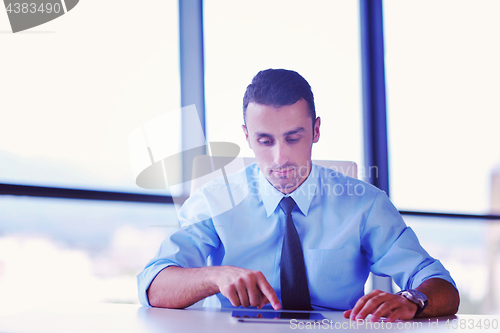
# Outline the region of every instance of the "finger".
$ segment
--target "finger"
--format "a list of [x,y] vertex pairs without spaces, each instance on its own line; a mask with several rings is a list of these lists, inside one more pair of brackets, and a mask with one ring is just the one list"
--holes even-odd
[[352,311],[352,309],[348,310],[347,310],[343,312],[344,319],[345,318],[350,318],[350,315]]
[[391,294],[380,292],[375,294],[371,295],[371,297],[366,300],[365,301],[363,306],[355,316],[356,321],[357,320],[361,319],[365,319],[367,315],[372,313],[383,303],[391,299]]
[[258,305],[258,309],[262,309],[266,304],[270,303],[266,296],[264,295],[262,295],[261,303]]
[[279,310],[281,309],[281,305],[277,296],[274,290],[267,281],[262,273],[258,275],[257,280],[257,284],[259,288],[263,294],[271,304],[274,310]]
[[[262,303],[263,298],[265,297],[257,286],[255,281],[253,281],[248,285],[247,286],[247,292],[249,297],[249,301],[251,306],[260,306]],[[265,302],[264,305],[266,304]]]
[[395,310],[397,311],[393,311],[388,315],[390,316],[387,316],[385,321],[388,322],[393,322],[397,320],[398,319],[400,319],[399,311]]
[[233,287],[232,287],[227,290],[226,295],[222,294],[228,298],[233,306],[238,307],[241,305],[240,300],[235,288]]
[[261,289],[263,293],[266,298],[267,302],[270,303],[274,310],[279,310],[281,309],[281,305],[279,300],[273,289],[270,287],[268,288],[263,288]]
[[248,297],[246,284],[242,278],[239,278],[236,283],[236,291],[238,295],[239,299],[240,302],[243,307],[247,307],[250,305],[249,301],[249,297]]
[[392,300],[390,300],[379,305],[375,310],[376,311],[372,311],[372,316],[371,321],[374,322],[378,321],[381,317],[388,317],[392,312],[398,310],[396,309],[400,308],[400,304],[399,303]]
[[[381,293],[379,290],[373,290],[373,291],[364,296],[363,296],[358,300],[353,308],[350,313],[350,319],[355,320],[358,314],[365,305],[367,301],[368,301],[372,298]],[[365,317],[361,318],[359,319],[365,319],[363,318]]]

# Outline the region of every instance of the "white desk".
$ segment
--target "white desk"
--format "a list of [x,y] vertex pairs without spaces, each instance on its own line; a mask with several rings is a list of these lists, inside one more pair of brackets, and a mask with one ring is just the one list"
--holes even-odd
[[[241,323],[234,321],[231,317],[231,310],[215,308],[176,310],[152,308],[145,308],[135,305],[107,304],[53,304],[45,307],[6,316],[0,316],[0,332],[25,333],[35,332],[39,333],[78,332],[93,333],[104,332],[108,333],[147,332],[178,333],[225,332],[249,332],[256,333],[302,331],[299,326],[294,326],[286,324]],[[459,316],[444,317],[405,322],[391,323],[390,332],[500,332],[500,326],[495,329],[490,325],[495,319],[499,326],[500,316],[458,315]],[[388,323],[379,323],[372,325],[368,323],[354,323],[342,317],[342,312],[321,312],[329,321],[321,325],[317,324],[314,330],[325,332],[339,331],[343,327],[358,332],[379,332],[387,327]],[[489,320],[490,328],[484,329],[485,320]],[[483,325],[481,329],[475,326],[481,321]],[[467,328],[473,324],[475,328]]]

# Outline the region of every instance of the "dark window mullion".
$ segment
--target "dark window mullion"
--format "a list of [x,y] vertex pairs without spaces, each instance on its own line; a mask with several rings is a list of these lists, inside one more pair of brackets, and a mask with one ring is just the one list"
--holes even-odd
[[171,196],[161,195],[156,195],[136,193],[120,192],[109,191],[91,190],[64,188],[50,187],[26,185],[8,184],[0,184],[0,195],[31,196],[36,197],[68,199],[116,201],[150,203],[154,203],[173,204],[173,199]]

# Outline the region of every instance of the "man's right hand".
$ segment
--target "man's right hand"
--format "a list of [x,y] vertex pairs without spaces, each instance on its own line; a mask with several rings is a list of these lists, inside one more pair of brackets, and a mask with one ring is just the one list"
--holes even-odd
[[206,297],[219,293],[228,298],[233,306],[253,306],[261,308],[266,304],[270,303],[275,310],[281,310],[281,305],[275,292],[261,272],[232,266],[214,266],[195,268],[183,268],[175,266],[171,266],[162,270],[155,278],[148,289],[147,294],[150,305],[155,307],[178,308],[185,308]]
[[281,310],[281,305],[275,292],[261,272],[232,266],[219,266],[214,272],[213,280],[217,285],[219,290],[225,297],[229,299],[232,305],[236,307],[241,306],[245,307],[254,306],[260,309],[269,302],[275,310]]

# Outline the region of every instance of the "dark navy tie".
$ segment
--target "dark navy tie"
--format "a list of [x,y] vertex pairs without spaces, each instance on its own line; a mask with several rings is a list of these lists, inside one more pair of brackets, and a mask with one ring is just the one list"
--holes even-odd
[[293,222],[291,213],[296,204],[294,200],[290,197],[284,197],[279,204],[285,215],[286,220],[280,267],[281,271],[280,282],[281,280],[281,296],[283,309],[288,310],[312,310],[310,303],[310,297],[302,248],[299,236]]

